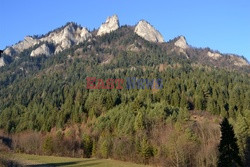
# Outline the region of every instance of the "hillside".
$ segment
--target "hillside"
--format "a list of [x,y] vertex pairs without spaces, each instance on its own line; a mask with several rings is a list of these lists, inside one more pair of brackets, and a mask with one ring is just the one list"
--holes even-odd
[[[246,58],[231,54],[223,54],[208,48],[197,48],[188,44],[184,36],[180,36],[166,43],[158,31],[146,21],[141,21],[135,26],[120,26],[117,16],[109,17],[99,30],[91,31],[74,23],[69,23],[62,27],[52,31],[45,35],[30,37],[4,50],[0,72],[0,129],[4,130],[1,135],[11,139],[13,143],[12,149],[20,152],[51,155],[111,158],[140,163],[173,166],[216,166],[218,152],[217,147],[220,137],[219,124],[222,117],[227,117],[234,126],[242,158],[247,163],[248,152],[249,147],[247,142],[250,136],[250,79],[249,75],[250,66]],[[123,89],[87,89],[87,77],[94,77],[105,80],[110,79],[124,79]],[[135,89],[127,89],[128,78],[137,78]],[[150,87],[143,89],[147,83],[143,79],[149,79],[157,87]]]

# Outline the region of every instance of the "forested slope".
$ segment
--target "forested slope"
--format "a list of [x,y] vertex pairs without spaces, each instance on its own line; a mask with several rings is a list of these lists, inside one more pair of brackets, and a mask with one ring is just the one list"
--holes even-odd
[[[239,67],[224,62],[228,57],[226,56],[217,61],[205,59],[202,53],[210,49],[189,48],[183,55],[173,44],[174,40],[167,43],[156,44],[146,41],[133,33],[133,27],[123,26],[116,31],[84,42],[51,57],[42,56],[33,58],[29,56],[33,48],[28,49],[21,53],[18,60],[0,69],[0,128],[13,135],[14,147],[17,150],[30,153],[39,153],[89,157],[96,156],[147,163],[187,166],[215,166],[217,161],[217,147],[220,135],[219,128],[219,123],[222,117],[228,117],[234,126],[243,159],[247,154],[247,141],[250,135],[250,87],[249,66]],[[112,79],[132,77],[148,79],[161,79],[163,83],[163,89],[138,89],[128,90],[124,83],[124,89],[98,90],[86,90],[86,77],[94,77],[102,79]],[[35,143],[30,144],[30,140]]]

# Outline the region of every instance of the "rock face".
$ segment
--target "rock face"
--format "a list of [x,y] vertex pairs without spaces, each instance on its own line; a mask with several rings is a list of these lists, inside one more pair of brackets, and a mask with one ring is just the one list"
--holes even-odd
[[180,36],[178,40],[175,42],[175,46],[179,47],[183,49],[187,49],[189,47],[184,36]]
[[55,54],[59,53],[59,52],[63,51],[63,48],[59,45],[58,45],[55,50]]
[[5,62],[3,57],[1,57],[0,60],[0,67],[5,66]]
[[218,53],[213,53],[209,51],[208,50],[207,56],[211,57],[211,58],[216,60],[217,59],[221,57],[222,57],[222,55]]
[[[27,37],[22,41],[4,50],[4,53],[7,55],[14,56],[19,53],[20,53],[26,49],[41,43],[42,42],[47,42],[52,43],[54,44],[56,48],[55,53],[61,52],[63,50],[69,48],[74,44],[78,44],[86,40],[92,36],[90,32],[86,29],[88,28],[78,26],[73,23],[69,23],[63,28],[59,31],[54,31],[48,34],[47,36],[39,38],[34,38],[29,36]],[[36,55],[37,51],[36,52],[34,51],[32,55]]]
[[234,64],[234,65],[242,67],[242,66],[246,66],[249,65],[248,61],[241,57],[234,55],[230,55],[230,59]]
[[10,48],[5,49],[3,53],[7,55],[8,55],[12,56],[16,54],[16,52],[12,47],[8,47]]
[[35,57],[41,55],[43,55],[50,56],[51,54],[49,47],[45,44],[42,45],[36,49],[32,51],[30,55],[31,57]]
[[38,40],[31,37],[27,36],[24,40],[16,45],[13,46],[13,48],[16,52],[20,52],[24,50],[30,48],[28,47],[34,46],[34,45],[39,43],[39,42]]
[[105,34],[109,33],[118,29],[119,27],[119,20],[117,15],[113,15],[113,16],[107,18],[106,22],[102,24],[97,33],[97,36],[101,36]]
[[81,43],[91,37],[91,35],[89,31],[84,27],[82,28],[72,23],[71,23],[66,26],[61,31],[57,32],[53,32],[51,33],[46,37],[40,39],[41,41],[46,42],[54,43],[57,46],[56,49],[55,53],[57,53],[63,50],[71,47],[72,45]]
[[159,31],[158,31],[151,25],[147,22],[147,21],[143,20],[141,21],[136,25],[135,30],[134,32],[141,37],[148,41],[155,42],[164,42],[164,39],[162,35],[161,35]]
[[8,55],[13,56],[17,53],[19,53],[26,49],[27,49],[39,43],[39,40],[31,37],[30,36],[26,36],[24,40],[16,44],[11,47],[6,49],[4,52],[4,53]]

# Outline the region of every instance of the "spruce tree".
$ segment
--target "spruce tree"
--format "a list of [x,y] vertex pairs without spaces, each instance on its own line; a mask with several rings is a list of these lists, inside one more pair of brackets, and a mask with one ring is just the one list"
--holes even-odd
[[237,139],[236,139],[232,125],[230,125],[227,118],[224,118],[221,124],[221,140],[219,146],[219,154],[218,167],[229,167],[242,166],[241,157],[240,159],[239,153],[239,149],[237,143]]
[[144,117],[142,112],[138,112],[138,113],[135,119],[134,125],[134,129],[137,131],[143,130],[144,128]]
[[93,142],[90,136],[86,134],[84,134],[83,137],[83,141],[82,142],[84,151],[84,155],[88,158],[90,158],[92,154],[93,144]]
[[238,140],[238,144],[241,156],[242,154],[243,156],[245,152],[247,147],[247,142],[246,144],[247,139],[249,136],[249,126],[247,122],[245,117],[241,114],[238,114],[235,125],[235,133]]
[[141,143],[140,148],[141,149],[140,152],[144,162],[144,164],[147,164],[148,163],[148,159],[152,156],[152,152],[149,142],[145,139],[143,139]]

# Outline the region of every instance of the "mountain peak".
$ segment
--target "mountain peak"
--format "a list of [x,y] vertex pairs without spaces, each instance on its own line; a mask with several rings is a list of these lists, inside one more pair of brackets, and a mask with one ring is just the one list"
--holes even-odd
[[182,36],[178,37],[178,38],[174,44],[176,44],[174,45],[183,49],[187,49],[189,47],[186,41],[186,38],[183,36]]
[[18,53],[20,53],[24,50],[29,48],[39,43],[39,40],[35,38],[33,38],[30,36],[26,36],[23,41],[19,42],[16,44],[6,49],[4,52],[6,55],[14,56]]
[[[26,49],[27,49],[36,45],[37,44],[39,45],[45,42],[52,43],[54,44],[56,48],[55,50],[55,54],[60,52],[65,49],[69,48],[74,44],[79,44],[79,43],[84,41],[91,37],[91,33],[87,30],[87,28],[79,26],[76,23],[70,22],[64,26],[55,30],[54,30],[43,36],[39,37],[34,37],[28,36],[24,38],[24,40],[12,46],[7,48],[4,50],[4,54],[11,56],[15,56],[17,55]],[[41,54],[44,54],[48,56],[53,53],[49,52],[47,46],[43,45],[38,48],[37,49],[32,51],[31,56],[37,56]]]
[[116,14],[112,16],[111,16],[106,19],[105,23],[102,24],[97,33],[97,36],[101,36],[105,34],[109,33],[118,29],[119,27],[119,20],[117,15]]
[[163,37],[160,33],[160,32],[155,29],[151,24],[144,20],[142,20],[136,25],[135,29],[135,33],[146,40],[153,42],[164,42],[164,38]]

